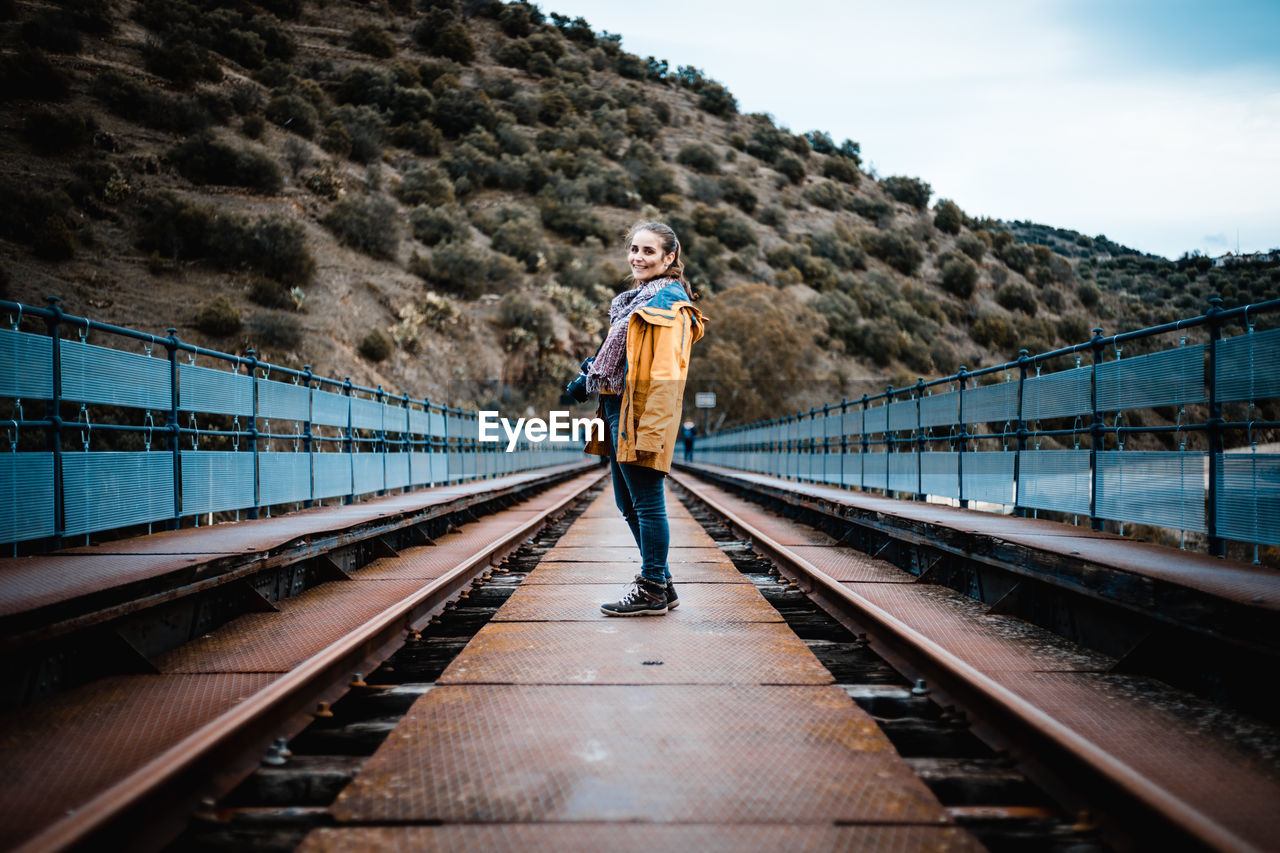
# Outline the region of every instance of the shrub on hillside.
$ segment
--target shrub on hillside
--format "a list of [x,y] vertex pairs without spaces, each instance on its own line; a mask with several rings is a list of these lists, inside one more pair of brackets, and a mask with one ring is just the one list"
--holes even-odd
[[500,223],[491,235],[491,245],[494,250],[515,258],[523,263],[526,270],[531,273],[537,271],[544,258],[546,247],[542,239],[542,230],[539,221],[521,216],[517,216]]
[[266,118],[281,127],[306,139],[311,139],[315,134],[319,117],[315,108],[308,100],[295,94],[287,94],[275,97],[268,102],[265,111]]
[[445,206],[453,203],[455,199],[454,186],[440,168],[415,165],[406,171],[396,192],[397,197],[406,205],[418,205]]
[[175,96],[156,88],[147,86],[114,72],[107,72],[95,78],[90,89],[93,96],[102,101],[113,114],[155,129],[185,134],[195,133],[208,127],[214,119],[195,97]]
[[350,142],[350,159],[360,163],[368,163],[378,159],[381,155],[386,134],[386,122],[379,110],[369,105],[355,106],[344,105],[333,110],[331,115],[334,120],[341,122]]
[[376,258],[393,260],[400,241],[400,230],[394,203],[382,195],[366,196],[349,196],[336,203],[325,216],[322,221],[342,243]]
[[504,5],[498,19],[501,30],[508,36],[514,38],[521,38],[529,35],[532,31],[534,24],[532,13],[536,8],[520,3],[514,3],[508,5]]
[[392,355],[394,348],[394,343],[389,335],[383,329],[374,327],[361,340],[358,346],[359,353],[366,359],[375,363],[383,361]]
[[730,175],[721,179],[720,184],[724,200],[736,206],[744,212],[750,214],[754,212],[759,202],[756,194],[748,182],[739,177]]
[[351,34],[349,44],[353,50],[378,58],[391,58],[396,52],[393,40],[388,32],[376,24],[366,24],[357,27]]
[[977,236],[971,235],[965,235],[958,238],[956,242],[956,248],[977,263],[981,262],[987,247],[985,242]]
[[709,81],[699,93],[697,104],[700,109],[718,117],[727,118],[737,114],[738,106],[736,99],[726,87],[719,83]]
[[1096,307],[1100,301],[1101,293],[1099,289],[1093,284],[1088,282],[1081,282],[1077,287],[1077,295],[1082,305],[1089,308]]
[[[964,221],[963,211],[951,200],[943,199],[938,202],[935,208],[934,226],[941,232],[952,235],[959,234]],[[980,257],[974,259],[979,261]]]
[[513,258],[481,248],[470,243],[460,241],[443,244],[435,249],[429,260],[420,259],[411,265],[411,271],[439,289],[473,300],[488,292],[505,291],[517,282],[521,274],[520,266]]
[[580,243],[592,236],[608,241],[613,235],[612,229],[588,206],[580,202],[560,199],[548,186],[537,197],[539,210],[543,224],[546,228]]
[[491,130],[497,126],[497,116],[487,96],[482,92],[469,89],[450,89],[437,98],[433,108],[431,117],[434,124],[449,138],[456,138],[468,133],[476,127],[481,127]]
[[999,288],[995,294],[996,302],[1006,309],[1020,311],[1030,316],[1034,316],[1038,309],[1038,303],[1034,292],[1026,285],[1016,282],[1008,282]]
[[705,143],[691,143],[681,147],[677,156],[677,162],[699,172],[706,174],[714,174],[720,172],[720,158],[715,149]]
[[232,303],[224,295],[219,295],[204,304],[196,317],[195,324],[198,329],[206,334],[216,337],[225,337],[236,333],[241,329],[242,323],[239,313]]
[[39,152],[47,154],[58,154],[84,147],[91,143],[97,125],[91,116],[86,117],[76,112],[47,107],[36,106],[27,115],[23,130],[26,141]]
[[409,217],[412,230],[416,239],[429,246],[435,246],[441,243],[465,238],[470,228],[465,217],[459,209],[451,205],[438,207],[424,204],[414,208]]
[[784,234],[786,230],[787,214],[779,205],[768,205],[762,209],[756,218],[761,224],[772,227],[780,234]]
[[798,158],[789,154],[781,154],[774,162],[773,166],[793,184],[798,184],[802,182],[806,173],[804,163]]
[[1010,241],[1002,244],[998,244],[995,253],[1010,269],[1023,274],[1027,272],[1035,261],[1034,249],[1028,245]]
[[849,205],[851,211],[883,228],[891,221],[894,212],[892,206],[882,198],[857,194],[852,196]]
[[673,171],[659,162],[640,166],[638,172],[634,173],[634,182],[635,188],[643,200],[652,204],[657,204],[664,195],[680,194],[680,189]]
[[828,156],[823,162],[822,172],[825,177],[843,182],[855,187],[860,183],[861,174],[854,162],[844,157],[838,156]]
[[169,79],[179,88],[188,89],[200,81],[217,82],[223,80],[223,72],[213,55],[205,48],[184,39],[171,42],[151,44],[144,48],[145,67],[150,72]]
[[923,260],[923,255],[916,241],[904,232],[884,230],[885,231],[864,231],[861,235],[861,241],[864,249],[873,256],[887,263],[892,267],[905,275],[913,275]]
[[805,200],[817,206],[830,210],[836,210],[844,208],[849,200],[848,193],[837,184],[829,180],[823,180],[806,187],[803,193]]
[[978,277],[978,270],[974,263],[965,255],[956,253],[949,253],[939,258],[940,283],[944,290],[962,299],[968,299],[973,295]]
[[881,180],[881,186],[890,196],[923,212],[927,208],[932,192],[931,185],[919,179],[903,176],[892,176]]
[[282,185],[282,176],[276,162],[263,152],[223,142],[210,134],[202,133],[188,139],[170,151],[168,156],[183,176],[194,183],[202,185],[213,184],[240,186],[272,194],[278,192]]
[[260,115],[255,114],[245,116],[241,123],[241,132],[247,138],[254,140],[260,139],[265,130],[266,123],[264,117]]
[[814,255],[829,260],[841,269],[848,271],[863,270],[866,265],[864,252],[856,236],[842,222],[837,222],[831,231],[816,232],[807,238],[807,243]]
[[1012,349],[1018,340],[1015,328],[1004,318],[996,314],[984,314],[975,321],[970,332],[970,337],[981,346],[992,348],[1001,352],[1006,352]]

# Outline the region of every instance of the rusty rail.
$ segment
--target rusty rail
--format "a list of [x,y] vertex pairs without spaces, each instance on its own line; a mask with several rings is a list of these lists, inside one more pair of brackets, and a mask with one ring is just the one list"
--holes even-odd
[[872,647],[908,675],[927,679],[938,699],[964,710],[974,722],[974,732],[996,749],[1007,750],[1022,766],[1028,776],[1067,804],[1089,811],[1099,819],[1105,829],[1138,848],[1253,852],[1259,849],[1141,775],[933,641],[839,583],[715,499],[684,474],[672,474],[674,480],[724,518],[735,532],[751,541],[753,548],[772,559],[783,573],[799,583],[823,608],[865,632]]
[[345,692],[351,672],[364,671],[388,657],[403,640],[404,633],[422,627],[444,604],[490,567],[531,537],[606,474],[602,471],[594,479],[497,540],[491,541],[454,569],[373,618],[226,713],[186,737],[112,787],[17,848],[17,852],[151,848],[164,844],[204,798],[224,793],[252,769],[270,741],[283,731],[292,734],[304,728],[317,701],[330,701]]

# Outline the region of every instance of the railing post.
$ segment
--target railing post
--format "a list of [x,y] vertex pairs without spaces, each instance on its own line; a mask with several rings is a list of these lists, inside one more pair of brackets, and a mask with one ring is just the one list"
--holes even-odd
[[869,403],[869,399],[868,394],[864,393],[861,400],[861,451],[863,455],[860,466],[859,491],[866,491],[865,478],[865,465],[866,467],[865,455],[869,453],[869,440],[866,429],[866,413]]
[[309,508],[314,505],[314,478],[313,473],[314,467],[311,399],[310,395],[312,375],[311,366],[306,364],[303,371],[303,386],[307,392],[307,416],[303,424],[303,446],[307,456],[309,485],[308,497],[304,503],[304,507]]
[[884,427],[885,451],[886,455],[885,460],[886,473],[885,488],[886,494],[890,497],[894,497],[895,493],[890,484],[892,478],[891,469],[891,455],[895,452],[896,446],[895,437],[889,422],[889,408],[893,402],[894,389],[891,384],[886,387],[886,395],[884,404],[885,412],[884,417],[885,423]]
[[[249,417],[248,430],[250,451],[253,455],[254,483],[254,501],[249,513],[249,519],[257,519],[259,515],[260,493],[257,473],[260,461],[259,457],[256,394],[255,401]],[[255,350],[250,349],[246,352],[250,381],[256,385],[256,368],[258,363]]]
[[351,401],[353,386],[349,376],[344,378],[343,395],[348,398],[348,419],[344,435],[343,450],[349,457],[349,469],[351,477],[351,493],[343,497],[343,505],[349,505],[355,503],[355,476],[354,445],[352,418],[352,408]]
[[1028,349],[1021,349],[1018,360],[1019,370],[1019,377],[1017,391],[1017,443],[1013,469],[1014,501],[1014,511],[1016,517],[1027,517],[1026,507],[1020,506],[1021,491],[1020,486],[1020,464],[1023,453],[1026,449],[1028,432],[1023,412],[1023,399],[1025,383],[1028,373],[1029,353]]
[[[179,340],[176,335],[176,328],[169,328],[165,344],[167,350],[170,369],[171,397],[170,408],[166,415],[166,425],[169,449],[172,455],[174,506],[174,517],[167,522],[167,529],[172,530],[179,529],[182,506],[180,451],[179,391],[178,384],[178,348]],[[256,502],[256,471],[255,473],[255,504]]]
[[967,368],[961,365],[957,374],[958,386],[957,409],[957,418],[959,429],[957,436],[958,441],[957,458],[957,490],[959,505],[963,508],[968,508],[969,502],[965,495],[963,475],[964,457],[967,447],[967,441],[969,436],[965,419],[964,396],[967,380]]
[[1097,516],[1097,497],[1099,485],[1097,455],[1102,446],[1104,438],[1104,425],[1097,405],[1097,367],[1101,363],[1103,350],[1102,327],[1095,327],[1091,344],[1093,367],[1091,374],[1091,404],[1092,420],[1090,428],[1091,441],[1090,458],[1091,490],[1089,504],[1090,525],[1092,530],[1103,530],[1103,520]]
[[1225,557],[1225,540],[1217,535],[1216,514],[1218,498],[1218,482],[1220,475],[1220,459],[1223,452],[1223,406],[1217,396],[1216,379],[1216,347],[1221,338],[1221,327],[1222,299],[1215,297],[1210,299],[1210,307],[1207,313],[1208,318],[1209,338],[1207,370],[1209,413],[1207,424],[1208,450],[1208,469],[1206,522],[1208,553],[1216,557]]
[[60,548],[66,526],[65,507],[65,490],[63,486],[63,466],[61,442],[63,422],[61,416],[62,389],[61,374],[60,325],[64,313],[59,306],[60,298],[51,296],[46,298],[52,318],[46,320],[47,332],[51,339],[52,371],[52,395],[46,407],[46,419],[49,423],[46,434],[46,449],[53,454],[54,467],[53,486],[54,512],[54,533],[52,544],[54,549]]
[[402,452],[406,454],[407,481],[402,490],[402,494],[412,491],[413,487],[412,464],[412,451],[413,447],[411,435],[411,413],[410,409],[411,399],[407,391],[403,395],[403,399],[405,414],[405,427],[400,444]]
[[917,478],[917,487],[915,499],[922,502],[926,501],[927,497],[923,490],[922,460],[925,446],[924,431],[921,422],[921,402],[925,389],[923,377],[918,377],[915,400],[916,426]]
[[845,418],[847,414],[847,407],[848,403],[847,398],[842,398],[840,409],[841,413],[840,430],[840,484],[841,488],[846,488],[845,477],[845,460],[847,453],[847,432],[845,426]]
[[378,494],[384,497],[387,493],[386,487],[387,471],[387,448],[385,422],[385,411],[382,406],[385,395],[383,388],[380,383],[377,387],[377,394],[376,399],[379,405],[380,413],[380,427],[377,436],[377,443],[382,456],[383,472],[383,488],[379,490]]

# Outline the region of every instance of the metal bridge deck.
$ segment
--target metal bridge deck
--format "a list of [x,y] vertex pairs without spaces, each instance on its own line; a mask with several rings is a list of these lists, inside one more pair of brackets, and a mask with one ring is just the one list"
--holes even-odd
[[[697,496],[710,498],[754,529],[806,560],[869,605],[894,618],[1006,688],[1179,801],[1185,810],[1204,815],[1236,836],[1239,849],[1274,849],[1280,830],[1280,768],[1250,749],[1248,738],[1237,738],[1214,706],[1177,693],[1148,678],[1111,672],[1114,659],[1078,647],[1023,621],[991,612],[987,606],[945,587],[919,582],[889,564],[860,555],[849,560],[834,538],[770,512],[759,505],[702,480],[679,474],[676,479]],[[974,514],[894,501],[893,510],[965,525]],[[1268,604],[1280,586],[1273,572],[1265,584],[1252,567],[1246,567],[1250,584]],[[1020,529],[1048,523],[996,517],[984,522],[990,528]],[[856,504],[883,500],[845,492],[837,496]],[[1108,536],[1105,543],[1122,554],[1130,543]],[[1219,593],[1237,594],[1241,584],[1228,578]],[[1221,560],[1200,556],[1200,560],[1231,571]],[[810,494],[823,488],[785,483]],[[879,573],[866,571],[867,564],[881,564]],[[1040,548],[1060,548],[1057,542],[1038,544]],[[1211,576],[1204,585],[1218,588]]]
[[943,809],[866,714],[833,682],[830,674],[674,498],[667,505],[672,524],[672,567],[682,606],[662,617],[608,618],[599,613],[599,604],[616,598],[639,567],[625,556],[632,538],[607,491],[590,507],[411,710],[331,808],[339,827],[313,831],[301,849],[490,849],[925,850],[977,850],[976,842],[949,823]]
[[[425,594],[462,563],[504,547],[534,517],[566,502],[600,478],[600,468],[592,465],[504,511],[472,522],[428,545],[409,549],[353,572],[348,580],[325,583],[277,602],[278,612],[249,613],[149,661],[156,673],[119,675],[102,678],[0,716],[0,849],[9,849],[81,809],[133,774],[144,774],[183,750],[184,739],[201,737],[202,727],[213,726],[243,703],[271,689],[289,673],[322,656],[346,636],[411,596]],[[290,517],[216,527],[103,546],[123,559],[130,552],[151,553],[171,562],[189,538],[204,540],[189,551],[204,555],[215,543],[238,551],[246,541],[265,549],[310,533],[328,532],[431,503],[481,495],[505,487],[502,481],[486,481],[432,493],[398,496],[358,507],[327,507]],[[91,574],[63,579],[62,590],[86,595],[100,579]],[[46,557],[45,568],[96,564],[94,557]],[[30,585],[7,586],[6,591],[15,601]],[[33,567],[40,559],[23,562]]]

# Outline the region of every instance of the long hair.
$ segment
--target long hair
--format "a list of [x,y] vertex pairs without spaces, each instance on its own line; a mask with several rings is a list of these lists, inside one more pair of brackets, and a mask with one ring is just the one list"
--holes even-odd
[[675,258],[662,276],[677,279],[683,287],[690,301],[695,301],[701,298],[701,294],[696,292],[685,276],[685,271],[680,242],[675,232],[670,226],[660,222],[652,221],[635,224],[629,231],[626,238],[626,246],[628,250],[637,234],[643,231],[648,231],[658,236],[664,254],[674,254]]

